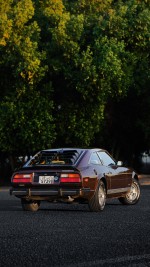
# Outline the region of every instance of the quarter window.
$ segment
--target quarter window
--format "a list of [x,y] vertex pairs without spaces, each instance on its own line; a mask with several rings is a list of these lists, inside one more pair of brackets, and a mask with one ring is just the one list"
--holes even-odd
[[116,165],[116,162],[109,156],[110,155],[105,152],[105,151],[102,151],[98,152],[98,157],[99,155],[101,162],[102,160],[103,165],[107,166]]
[[93,153],[92,154],[90,160],[90,164],[101,164],[100,160],[96,152],[95,152]]

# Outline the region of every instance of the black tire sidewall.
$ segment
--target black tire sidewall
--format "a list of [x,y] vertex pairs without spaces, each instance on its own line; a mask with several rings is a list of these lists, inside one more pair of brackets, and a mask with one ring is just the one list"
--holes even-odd
[[[90,199],[89,203],[89,207],[91,211],[93,211],[98,212],[103,210],[105,206],[106,200],[106,191],[105,186],[103,182],[103,181],[100,180],[98,183],[98,185],[95,192],[94,196]],[[102,189],[105,196],[103,205],[100,205],[98,193],[99,193],[99,189],[101,188]]]

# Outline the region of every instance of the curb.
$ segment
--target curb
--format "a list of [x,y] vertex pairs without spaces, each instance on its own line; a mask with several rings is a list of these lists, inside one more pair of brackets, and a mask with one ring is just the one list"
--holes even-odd
[[0,188],[0,192],[9,192],[10,187],[8,186],[1,186]]
[[142,174],[138,175],[140,185],[150,185],[150,175],[145,175]]

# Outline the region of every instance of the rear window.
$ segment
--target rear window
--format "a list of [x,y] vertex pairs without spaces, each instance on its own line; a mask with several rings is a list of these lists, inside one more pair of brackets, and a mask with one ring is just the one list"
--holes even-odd
[[43,165],[74,165],[78,160],[83,152],[84,151],[78,150],[65,150],[61,149],[63,150],[52,150],[42,151],[35,155],[25,166]]

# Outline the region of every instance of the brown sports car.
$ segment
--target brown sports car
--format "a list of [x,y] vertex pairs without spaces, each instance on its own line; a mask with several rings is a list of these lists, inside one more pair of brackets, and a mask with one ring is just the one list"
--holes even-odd
[[90,210],[96,212],[104,210],[106,198],[117,198],[123,204],[136,204],[140,197],[140,189],[137,174],[132,170],[126,167],[123,167],[121,162],[116,162],[106,150],[96,148],[96,149],[64,148],[60,148],[58,149],[53,149],[43,150],[39,152],[20,169],[11,176],[12,187],[10,190],[10,194],[15,196],[21,199],[21,203],[24,210],[37,211],[40,206],[40,202],[43,201],[71,203],[75,202],[82,203],[88,203]]

